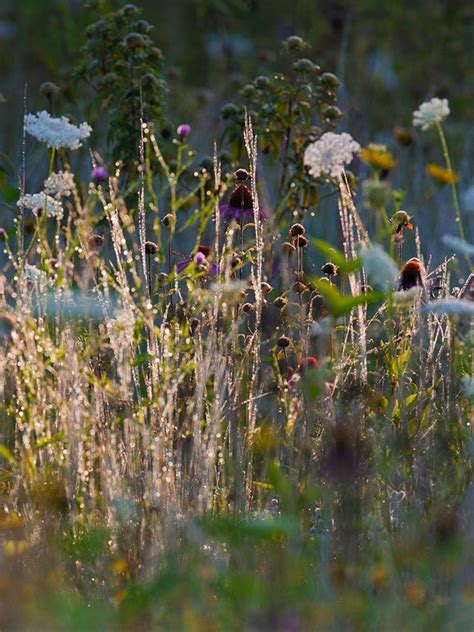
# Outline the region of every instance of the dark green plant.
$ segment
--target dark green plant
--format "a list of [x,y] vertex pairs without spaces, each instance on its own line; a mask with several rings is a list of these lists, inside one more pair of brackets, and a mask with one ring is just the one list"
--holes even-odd
[[162,77],[163,54],[150,37],[153,26],[141,17],[141,9],[132,4],[128,4],[115,12],[103,15],[86,29],[87,41],[83,48],[84,59],[77,69],[77,76],[86,80],[95,90],[101,109],[107,112],[109,119],[107,138],[114,159],[123,161],[125,171],[129,173],[135,170],[139,154],[140,130],[140,119],[143,119],[151,130],[162,125],[163,117],[162,108],[166,84]]
[[231,144],[236,155],[240,158],[242,129],[245,109],[250,111],[255,128],[260,138],[260,145],[264,154],[268,154],[272,161],[280,164],[279,184],[277,188],[276,207],[277,215],[288,206],[300,213],[315,205],[318,199],[317,183],[306,172],[303,165],[303,153],[307,143],[316,140],[327,130],[334,128],[343,114],[337,106],[337,91],[340,81],[334,74],[327,72],[321,73],[319,66],[305,56],[310,46],[299,36],[291,36],[281,44],[285,55],[286,71],[259,76],[240,90],[240,104],[229,103],[222,108],[221,113],[226,122],[225,137]]

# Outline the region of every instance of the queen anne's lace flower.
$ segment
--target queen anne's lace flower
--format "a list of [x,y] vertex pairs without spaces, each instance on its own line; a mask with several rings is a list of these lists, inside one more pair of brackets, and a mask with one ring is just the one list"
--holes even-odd
[[28,114],[25,118],[25,125],[26,131],[38,140],[46,143],[51,148],[67,148],[73,150],[78,149],[82,145],[81,141],[89,136],[93,129],[85,122],[77,126],[70,123],[66,117],[52,117],[47,111],[42,111],[36,114]]
[[23,274],[25,280],[36,285],[41,289],[43,289],[49,285],[50,283],[46,274],[43,270],[41,270],[36,266],[26,263],[24,267]]
[[462,317],[474,317],[474,304],[470,301],[462,299],[450,298],[448,298],[431,301],[425,305],[424,310],[425,311],[440,315],[456,315]]
[[61,219],[63,215],[63,208],[60,202],[59,202],[45,193],[37,193],[35,194],[25,194],[17,201],[17,206],[23,208],[30,208],[35,216],[37,216],[39,212],[46,212],[47,217],[52,217],[57,219]]
[[73,173],[60,171],[56,173],[54,171],[44,183],[44,189],[45,193],[58,199],[70,196],[74,188],[74,178]]
[[437,123],[441,123],[450,113],[449,104],[447,99],[442,99],[435,97],[430,100],[430,101],[422,103],[419,108],[413,112],[413,125],[416,126],[421,127],[422,131],[426,131]]
[[316,178],[323,174],[338,178],[343,172],[344,165],[351,162],[354,154],[360,151],[361,147],[348,133],[343,133],[339,134],[331,132],[325,132],[320,139],[310,144],[306,149],[304,155],[304,163],[308,168],[311,175]]

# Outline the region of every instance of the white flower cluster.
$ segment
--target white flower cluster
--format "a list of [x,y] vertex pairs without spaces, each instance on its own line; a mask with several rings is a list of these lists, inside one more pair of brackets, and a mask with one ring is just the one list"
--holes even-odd
[[60,171],[58,172],[53,172],[44,183],[44,192],[48,195],[53,196],[57,199],[70,196],[75,186],[73,173]]
[[25,194],[18,200],[17,205],[19,207],[26,208],[30,208],[35,216],[38,216],[39,212],[45,212],[48,217],[52,217],[60,220],[63,215],[63,208],[60,202],[59,202],[45,193],[37,193],[35,194]]
[[89,136],[93,129],[85,122],[78,126],[71,124],[66,117],[52,117],[47,111],[42,111],[35,114],[29,114],[25,116],[25,125],[26,131],[38,140],[46,143],[51,148],[67,148],[73,150],[78,149],[82,145],[81,141]]
[[44,271],[33,265],[26,263],[24,267],[23,274],[25,280],[36,285],[41,289],[43,289],[51,284],[50,283],[46,274]]
[[360,248],[359,253],[370,284],[375,288],[384,291],[388,291],[393,289],[399,274],[398,268],[394,260],[378,245]]
[[421,127],[422,131],[426,131],[437,123],[441,123],[450,113],[449,104],[447,99],[442,99],[435,97],[430,100],[430,101],[422,103],[419,107],[419,109],[413,112],[413,125],[416,126]]
[[134,340],[135,318],[131,308],[123,308],[115,312],[115,317],[111,319],[106,323],[107,331],[111,345],[118,357],[122,357],[124,353],[133,348]]
[[316,178],[323,174],[328,176],[337,177],[341,175],[343,171],[344,165],[351,162],[354,154],[359,152],[361,148],[359,144],[347,133],[338,134],[333,132],[326,132],[321,138],[309,145],[306,149],[304,155],[304,163],[308,168],[311,175]]
[[446,298],[433,301],[431,301],[424,306],[424,311],[440,315],[456,315],[462,317],[474,317],[474,303],[468,300],[452,298]]

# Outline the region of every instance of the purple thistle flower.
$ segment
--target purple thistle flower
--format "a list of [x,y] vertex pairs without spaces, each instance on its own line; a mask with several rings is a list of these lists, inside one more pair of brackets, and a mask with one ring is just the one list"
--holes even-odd
[[182,141],[188,136],[191,131],[191,126],[188,124],[182,124],[178,126],[177,131],[178,136],[181,141]]
[[[220,206],[221,217],[228,221],[235,220],[237,221],[254,220],[253,200],[251,190],[245,184],[237,184],[230,196],[229,203]],[[259,210],[259,219],[263,222],[266,218],[266,214],[261,210]]]
[[[194,262],[197,267],[203,266],[207,261],[207,257],[210,252],[210,248],[206,246],[199,245],[196,252],[193,257],[191,256],[180,261],[176,265],[176,267],[178,274],[184,270]],[[211,262],[208,269],[211,274],[217,275],[219,271],[218,264],[215,262]]]
[[95,166],[92,171],[91,173],[91,177],[94,181],[96,185],[100,184],[104,182],[108,179],[108,171],[106,167],[102,166]]

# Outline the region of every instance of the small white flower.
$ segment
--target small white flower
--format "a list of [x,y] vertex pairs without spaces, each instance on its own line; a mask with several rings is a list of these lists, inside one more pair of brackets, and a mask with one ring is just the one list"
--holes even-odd
[[331,132],[326,132],[321,138],[309,145],[306,149],[304,155],[304,163],[308,168],[311,175],[316,178],[323,174],[334,177],[342,175],[344,165],[351,162],[354,154],[360,151],[361,147],[348,133],[343,133],[339,134]]
[[435,314],[444,315],[456,315],[461,316],[474,317],[474,303],[468,300],[452,298],[447,298],[434,301],[431,301],[424,306],[424,310]]
[[450,113],[449,104],[447,99],[440,99],[434,96],[430,101],[422,103],[419,108],[413,112],[413,125],[416,126],[421,127],[422,131],[426,131],[437,123],[441,123]]
[[359,249],[359,254],[363,262],[363,266],[366,271],[369,282],[375,288],[384,291],[389,291],[395,284],[399,274],[398,268],[394,260],[378,245],[374,245],[369,247],[363,247]]
[[38,267],[25,263],[23,274],[26,281],[30,282],[42,288],[46,287],[50,284],[47,276],[45,272],[41,270]]
[[59,202],[45,193],[38,193],[34,194],[25,194],[18,200],[17,205],[19,207],[32,209],[33,214],[37,217],[39,211],[46,212],[47,217],[52,217],[60,220],[63,215],[63,208],[60,202]]
[[46,194],[53,196],[57,199],[70,196],[75,186],[73,173],[60,171],[56,173],[54,171],[44,183],[44,190]]
[[72,150],[79,149],[82,145],[82,140],[88,137],[92,133],[92,128],[85,122],[77,126],[70,123],[66,117],[53,117],[45,110],[35,114],[29,114],[25,116],[25,125],[26,131],[38,140],[46,143],[51,148],[68,148]]
[[134,343],[135,317],[131,308],[127,307],[116,311],[113,318],[106,323],[107,331],[111,344],[115,351],[120,354],[121,353],[132,348]]

